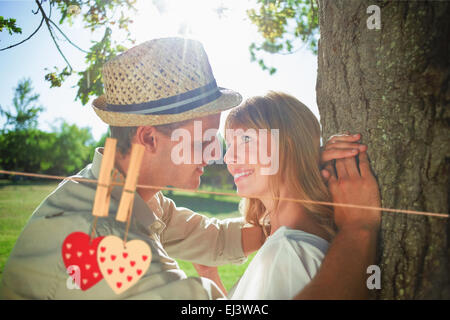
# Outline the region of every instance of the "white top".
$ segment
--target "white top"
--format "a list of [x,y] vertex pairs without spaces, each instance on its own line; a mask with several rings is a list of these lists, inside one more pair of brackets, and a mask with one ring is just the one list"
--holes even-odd
[[240,299],[253,300],[266,299],[268,300],[291,299],[298,294],[309,281],[315,276],[328,249],[329,243],[325,240],[317,236],[300,230],[292,229],[282,226],[274,234],[269,237],[250,263],[244,274],[235,288],[234,292],[230,293],[229,299],[242,300]]

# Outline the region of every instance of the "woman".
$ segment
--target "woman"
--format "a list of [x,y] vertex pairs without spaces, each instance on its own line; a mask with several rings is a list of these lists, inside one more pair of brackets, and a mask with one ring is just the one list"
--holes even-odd
[[[261,227],[265,233],[266,241],[255,256],[229,298],[234,299],[291,299],[314,277],[337,230],[333,218],[333,208],[316,202],[332,202],[332,197],[321,175],[320,168],[320,127],[318,121],[309,109],[294,97],[283,93],[270,92],[264,96],[251,98],[230,112],[225,125],[226,131],[227,151],[224,158],[229,172],[233,175],[238,194],[244,197],[240,207],[247,223]],[[218,276],[211,276],[211,270],[208,275],[224,290]],[[269,161],[263,157],[266,150],[271,150]],[[281,199],[299,199],[313,202],[296,202]]]

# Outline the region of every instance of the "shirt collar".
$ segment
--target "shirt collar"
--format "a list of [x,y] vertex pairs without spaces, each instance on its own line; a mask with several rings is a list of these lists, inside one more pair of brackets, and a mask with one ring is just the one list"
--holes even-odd
[[[155,214],[155,209],[159,215],[158,209],[163,209],[154,206],[150,207],[141,197],[136,191],[134,199],[132,216],[145,231],[149,233],[155,233],[160,234],[163,229],[164,229],[165,225]],[[103,155],[102,153],[104,148],[100,147],[95,149],[91,170],[94,177],[98,180]],[[111,197],[119,201],[122,194],[122,186],[115,186],[111,192]],[[120,173],[115,167],[114,170],[116,174],[114,182],[125,183],[125,176]],[[155,201],[157,194],[155,194],[149,201],[149,203],[160,203]]]
[[[101,165],[103,154],[101,153],[105,150],[104,149],[103,147],[99,147],[95,149],[93,160],[91,168],[93,174],[96,179],[98,179],[100,172]],[[117,171],[118,177],[117,175],[116,181],[124,182],[125,181],[125,177],[115,168],[113,170]]]

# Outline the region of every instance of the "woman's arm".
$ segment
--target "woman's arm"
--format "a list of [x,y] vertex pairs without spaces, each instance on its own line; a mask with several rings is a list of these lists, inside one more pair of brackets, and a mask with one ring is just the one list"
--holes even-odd
[[242,239],[242,248],[245,255],[245,256],[249,256],[252,253],[256,251],[261,247],[265,240],[265,237],[261,227],[253,226],[246,226],[241,229]]
[[193,265],[197,272],[200,277],[208,278],[209,279],[216,283],[216,284],[224,294],[225,296],[227,295],[227,291],[224,286],[221,280],[220,276],[218,272],[218,268],[216,267],[212,267],[193,263]]

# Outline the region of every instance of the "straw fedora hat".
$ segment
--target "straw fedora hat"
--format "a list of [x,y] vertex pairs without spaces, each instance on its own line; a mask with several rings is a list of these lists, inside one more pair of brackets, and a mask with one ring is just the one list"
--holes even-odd
[[164,38],[148,41],[136,46],[107,62],[103,67],[102,72],[105,94],[94,100],[93,108],[97,115],[106,123],[113,126],[134,126],[157,125],[172,123],[218,113],[238,105],[242,100],[241,95],[234,91],[217,86],[207,56],[201,43],[195,40],[179,38]]

